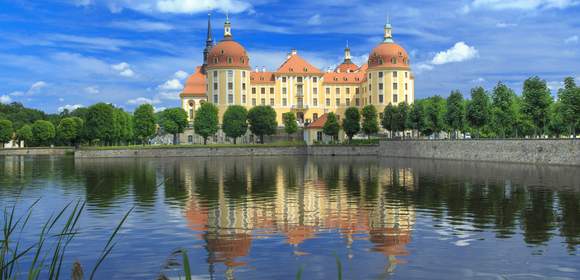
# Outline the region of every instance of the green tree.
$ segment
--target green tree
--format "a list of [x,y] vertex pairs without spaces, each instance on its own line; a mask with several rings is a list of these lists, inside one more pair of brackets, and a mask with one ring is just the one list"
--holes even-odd
[[535,135],[538,136],[544,132],[545,128],[549,121],[549,109],[552,99],[550,92],[545,81],[536,76],[528,79],[524,83],[522,94],[523,103],[521,108],[523,113],[527,115],[534,125],[535,129]]
[[113,125],[114,125],[112,141],[116,143],[128,143],[133,137],[133,126],[132,122],[131,115],[120,108],[114,108],[113,119]]
[[410,128],[420,133],[424,128],[425,127],[424,112],[424,104],[423,100],[416,100],[411,106],[409,116]]
[[405,136],[405,132],[409,127],[410,129],[409,118],[409,107],[407,103],[401,103],[395,107],[394,122],[395,126],[395,130],[398,131],[402,132],[403,138],[404,140]]
[[38,120],[34,122],[32,127],[33,141],[36,145],[49,145],[54,139],[56,135],[56,130],[54,126],[51,122],[42,120]]
[[361,127],[360,125],[360,121],[361,117],[358,108],[354,107],[350,107],[346,109],[345,113],[345,117],[343,120],[342,126],[349,140],[349,142],[352,141],[353,136],[360,132]]
[[290,135],[297,132],[298,128],[298,125],[296,119],[296,115],[292,112],[286,112],[288,113],[283,113],[282,117],[285,131],[288,135],[289,140],[290,139]]
[[25,125],[16,131],[16,139],[17,139],[19,143],[18,143],[20,146],[20,142],[23,141],[25,146],[29,145],[33,140],[33,136],[32,127],[29,125]]
[[515,101],[516,96],[514,92],[503,83],[499,82],[492,92],[492,103],[491,110],[492,116],[491,120],[493,129],[495,133],[503,138],[511,134],[512,131],[517,119],[517,111]]
[[134,136],[140,140],[143,145],[147,144],[148,139],[154,135],[156,130],[155,119],[155,115],[153,106],[149,104],[143,104],[138,107],[135,111],[133,117],[133,132]]
[[57,136],[67,144],[72,145],[77,145],[82,133],[83,125],[83,120],[77,117],[66,117],[61,120],[57,128]]
[[566,125],[563,114],[562,105],[564,105],[560,102],[552,103],[549,109],[549,122],[547,128],[549,135],[558,138],[563,134],[569,131]]
[[274,109],[269,106],[262,106],[264,105],[254,107],[249,111],[248,116],[248,120],[250,127],[251,132],[259,137],[262,144],[264,143],[264,135],[272,135],[276,133],[277,124],[276,117],[276,113]]
[[115,108],[110,104],[102,103],[98,103],[89,107],[86,118],[86,135],[90,141],[98,140],[107,145],[111,145],[113,140],[115,136]]
[[194,129],[195,133],[203,137],[204,141],[204,145],[207,144],[207,139],[211,136],[215,135],[219,129],[218,125],[219,121],[218,118],[218,109],[213,103],[205,102],[198,108],[195,115],[194,124]]
[[444,120],[445,112],[445,99],[438,95],[435,95],[425,100],[425,107],[424,111],[425,115],[425,124],[424,128],[422,132],[427,135],[438,134],[444,129],[445,124]]
[[364,107],[363,107],[361,115],[363,120],[362,123],[362,130],[367,136],[370,140],[371,135],[372,135],[376,134],[379,130],[377,112],[376,108],[372,105],[368,105]]
[[463,130],[465,126],[466,110],[464,105],[463,96],[459,91],[452,91],[447,100],[447,108],[445,116],[446,125],[453,131],[453,138],[457,138],[458,131]]
[[337,140],[340,129],[340,126],[336,116],[334,113],[331,112],[327,114],[327,119],[323,126],[323,133],[332,137],[333,141]]
[[396,128],[395,121],[395,115],[397,110],[396,109],[390,102],[384,109],[382,118],[381,123],[382,127],[386,130],[390,132],[392,138],[395,132],[395,126]]
[[234,144],[237,144],[237,138],[242,136],[246,134],[248,128],[248,124],[247,120],[248,116],[248,112],[246,108],[242,106],[238,105],[233,105],[228,107],[224,114],[222,124],[222,129],[227,137],[233,138]]
[[560,107],[558,108],[562,117],[562,121],[569,131],[572,136],[576,138],[577,131],[580,127],[580,88],[577,87],[573,78],[567,77],[564,82],[565,87],[558,92],[558,96],[561,103]]
[[181,108],[170,108],[165,110],[161,113],[160,124],[163,128],[165,132],[173,135],[173,143],[174,145],[178,144],[178,134],[184,132],[188,124],[188,119],[187,112]]
[[471,90],[471,99],[467,106],[467,120],[470,126],[475,129],[477,133],[477,137],[479,137],[481,129],[486,125],[487,125],[490,119],[490,103],[488,95],[483,87],[477,87]]
[[13,124],[11,121],[4,119],[0,119],[0,143],[2,143],[2,148],[4,148],[5,143],[10,142],[8,141],[12,140],[14,130],[13,129]]

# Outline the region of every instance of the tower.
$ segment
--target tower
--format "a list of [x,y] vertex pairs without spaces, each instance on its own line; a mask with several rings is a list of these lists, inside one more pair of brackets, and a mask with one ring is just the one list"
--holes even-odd
[[211,14],[208,14],[208,23],[207,32],[206,45],[203,54],[204,59],[203,60],[203,64],[201,70],[203,74],[206,74],[207,63],[208,57],[210,51],[213,46],[213,38],[211,26]]
[[226,14],[226,20],[224,26],[224,40],[231,40],[232,38],[231,27],[231,23],[229,18],[229,14]]
[[390,21],[390,17],[389,19],[388,17],[387,22],[384,27],[384,41],[382,42],[389,43],[394,43],[392,32],[392,27]]
[[344,63],[352,63],[350,50],[349,45],[347,40],[345,51],[344,49]]

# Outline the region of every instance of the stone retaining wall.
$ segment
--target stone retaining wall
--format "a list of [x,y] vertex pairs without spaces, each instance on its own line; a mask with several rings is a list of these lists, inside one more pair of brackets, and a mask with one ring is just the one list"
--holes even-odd
[[538,139],[531,139],[527,140],[437,140],[433,141],[425,140],[389,141],[384,141],[380,143],[379,154],[384,157],[398,157],[421,158],[463,160],[500,162],[547,164],[580,165],[580,140],[560,140]]
[[31,155],[29,156],[44,155],[65,155],[74,151],[74,148],[18,148],[14,149],[0,149],[0,156],[24,156]]

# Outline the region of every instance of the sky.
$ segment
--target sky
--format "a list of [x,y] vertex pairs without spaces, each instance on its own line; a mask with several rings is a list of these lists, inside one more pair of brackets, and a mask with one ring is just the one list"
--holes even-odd
[[179,106],[179,93],[186,79],[201,62],[207,27],[207,14],[211,11],[214,36],[217,41],[223,37],[223,24],[226,12],[230,15],[234,39],[244,45],[249,53],[252,66],[274,71],[283,61],[290,50],[296,48],[299,54],[324,71],[342,61],[344,48],[348,41],[355,63],[365,62],[371,49],[382,41],[384,25],[389,17],[393,26],[395,42],[404,47],[410,55],[415,78],[416,98],[423,98],[438,94],[445,97],[453,90],[460,90],[467,98],[472,87],[483,86],[490,91],[501,80],[519,93],[526,78],[537,75],[546,80],[554,95],[565,77],[570,76],[580,79],[580,0],[417,0],[413,1],[301,0],[291,1],[254,0],[0,0],[0,103],[16,102],[51,113],[106,101],[130,111],[140,104],[149,103],[159,109]]

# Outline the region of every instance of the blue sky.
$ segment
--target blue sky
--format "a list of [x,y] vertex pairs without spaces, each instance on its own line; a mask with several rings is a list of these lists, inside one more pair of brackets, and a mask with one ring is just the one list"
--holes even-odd
[[447,96],[451,90],[459,89],[468,97],[470,88],[481,84],[490,90],[500,79],[520,93],[524,79],[535,74],[547,80],[554,94],[565,76],[580,77],[580,0],[466,0],[449,1],[431,0],[402,1],[306,0],[289,1],[257,0],[0,0],[0,102],[20,102],[27,106],[51,112],[106,101],[131,111],[140,103],[151,103],[157,108],[179,106],[178,93],[186,77],[201,63],[208,9],[212,11],[215,39],[221,39],[225,12],[229,11],[232,19],[234,38],[245,46],[249,53],[252,66],[274,70],[282,62],[289,50],[293,48],[319,68],[324,69],[341,62],[344,46],[348,41],[357,62],[364,61],[369,52],[382,38],[384,24],[389,15],[394,27],[395,41],[405,47],[411,56],[416,78],[416,97],[421,98],[437,94]]

